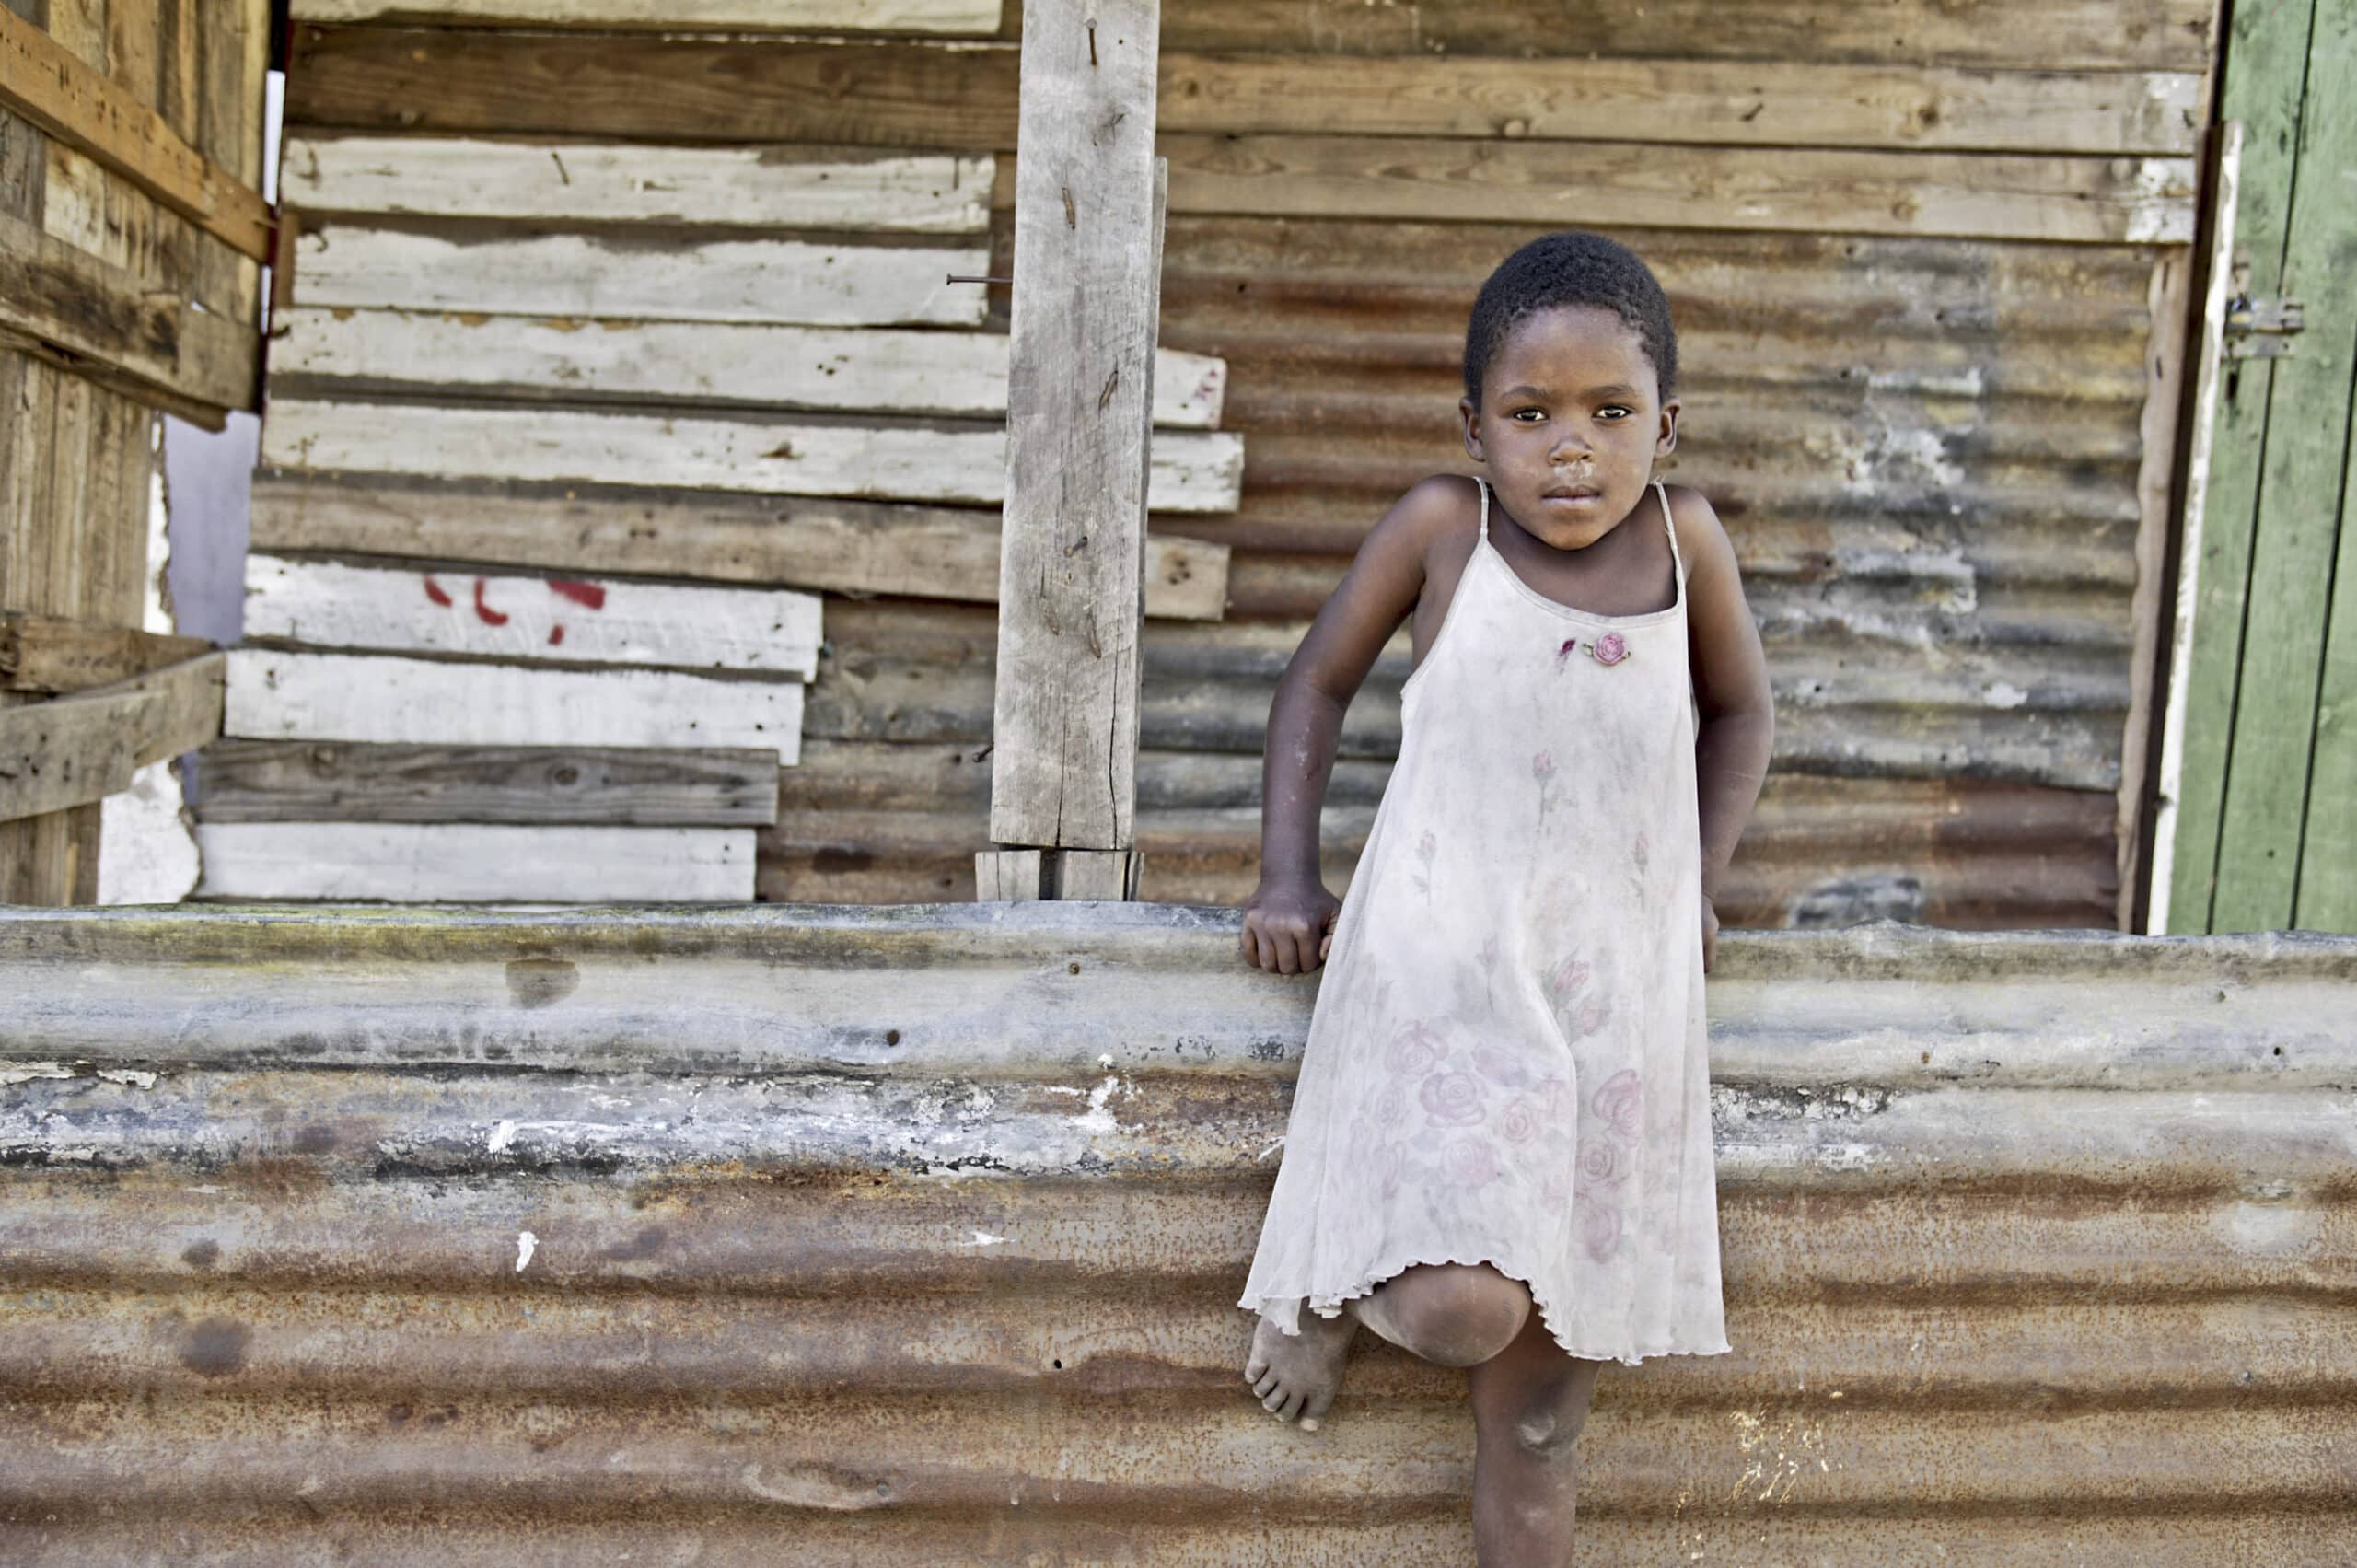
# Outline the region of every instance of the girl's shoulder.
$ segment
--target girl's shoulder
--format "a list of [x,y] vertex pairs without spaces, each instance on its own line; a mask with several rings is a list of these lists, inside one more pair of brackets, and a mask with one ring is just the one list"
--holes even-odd
[[1392,530],[1411,543],[1419,555],[1428,555],[1434,546],[1451,546],[1454,554],[1469,553],[1479,532],[1481,505],[1481,486],[1474,478],[1459,474],[1435,474],[1420,481],[1404,492],[1378,525],[1379,529]]
[[1733,552],[1722,523],[1708,498],[1693,487],[1666,482],[1662,488],[1668,504],[1669,522],[1689,578],[1696,565],[1704,562],[1731,563]]

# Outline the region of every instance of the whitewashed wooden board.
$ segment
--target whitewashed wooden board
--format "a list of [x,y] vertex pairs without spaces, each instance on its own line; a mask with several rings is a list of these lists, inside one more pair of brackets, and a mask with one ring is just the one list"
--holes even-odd
[[756,835],[751,830],[288,822],[200,825],[197,830],[204,865],[198,897],[222,899],[381,900],[398,902],[749,902],[755,894]]
[[669,0],[657,6],[642,0],[293,0],[292,17],[295,21],[333,22],[424,17],[472,22],[588,28],[806,31],[857,30],[988,36],[1000,29],[1000,0]]
[[282,174],[284,200],[299,208],[338,213],[559,221],[963,234],[986,233],[994,160],[991,156],[930,155],[821,157],[792,149],[525,141],[435,137],[300,136],[289,141]]
[[102,803],[97,902],[102,905],[176,904],[187,899],[199,881],[199,852],[183,810],[183,792],[173,758],[138,769],[128,790],[105,797]]
[[240,648],[230,652],[225,734],[230,738],[331,740],[451,745],[771,749],[786,766],[797,761],[804,690],[797,681],[726,680],[672,671],[551,669],[390,656]]
[[501,576],[409,568],[364,567],[255,553],[247,560],[244,627],[248,638],[289,640],[322,648],[476,655],[517,659],[761,671],[810,680],[816,674],[822,600],[816,595],[785,591],[656,585],[624,579]]
[[859,246],[765,238],[682,244],[666,235],[639,243],[573,234],[465,239],[331,223],[298,234],[294,298],[304,306],[464,311],[589,319],[702,320],[808,324],[977,326],[987,313],[984,288],[945,282],[948,274],[978,275],[988,272],[988,248]]
[[[447,312],[295,308],[278,314],[271,352],[271,371],[279,388],[291,377],[376,386],[495,389],[508,393],[586,394],[732,401],[809,409],[959,415],[1004,415],[1008,383],[1008,338],[996,333],[663,321],[604,321]],[[1162,348],[1156,354],[1153,418],[1159,428],[1213,429],[1219,425],[1227,375],[1224,359]]]
[[[264,428],[263,462],[295,470],[368,472],[863,497],[926,502],[1000,503],[1004,493],[1006,437],[1004,428],[945,430],[911,426],[814,425],[761,419],[716,420],[559,411],[281,401],[273,402]],[[1226,432],[1169,434],[1153,442],[1148,505],[1156,511],[1196,513],[1234,511],[1238,504],[1244,452],[1240,436]]]

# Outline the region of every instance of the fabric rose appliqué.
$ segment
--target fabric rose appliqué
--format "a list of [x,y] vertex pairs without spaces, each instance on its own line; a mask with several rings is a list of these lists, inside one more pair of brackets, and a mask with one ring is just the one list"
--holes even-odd
[[1471,1074],[1459,1070],[1448,1070],[1427,1076],[1420,1087],[1419,1100],[1429,1121],[1436,1126],[1470,1126],[1484,1120],[1483,1093],[1480,1084]]
[[1608,632],[1586,643],[1580,642],[1577,638],[1568,639],[1562,643],[1555,654],[1555,664],[1559,673],[1574,649],[1585,649],[1596,662],[1608,668],[1617,666],[1630,656],[1631,650],[1623,635],[1616,632]]

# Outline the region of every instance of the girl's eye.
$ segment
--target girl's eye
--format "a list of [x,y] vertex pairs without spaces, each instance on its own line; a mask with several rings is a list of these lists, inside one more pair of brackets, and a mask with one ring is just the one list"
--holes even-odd
[[1514,412],[1509,418],[1518,422],[1530,423],[1544,418],[1544,412],[1537,409],[1522,409]]
[[1622,405],[1609,405],[1599,411],[1598,417],[1609,420],[1616,420],[1628,417],[1633,412]]

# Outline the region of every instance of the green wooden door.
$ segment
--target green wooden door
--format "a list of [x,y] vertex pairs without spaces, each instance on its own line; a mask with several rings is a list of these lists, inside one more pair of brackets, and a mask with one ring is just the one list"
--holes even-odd
[[2357,528],[2345,526],[2352,512],[2352,366],[2357,365],[2357,0],[2233,0],[2220,113],[2246,126],[2235,234],[2252,297],[2303,300],[2306,322],[2285,358],[2234,358],[2223,367],[2200,540],[2186,565],[2197,570],[2188,659],[2171,679],[2183,681],[2181,752],[2169,845],[2159,861],[2155,929],[2189,932],[2289,928],[2357,931]]

